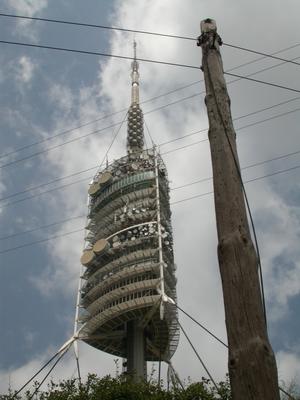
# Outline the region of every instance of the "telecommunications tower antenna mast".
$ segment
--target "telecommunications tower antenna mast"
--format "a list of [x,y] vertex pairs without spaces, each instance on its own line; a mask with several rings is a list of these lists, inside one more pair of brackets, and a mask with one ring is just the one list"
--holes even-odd
[[143,114],[139,104],[139,66],[136,56],[136,45],[134,41],[134,55],[131,74],[132,81],[131,96],[131,104],[128,111],[127,155],[114,161],[96,174],[89,188],[89,203],[86,245],[80,261],[84,267],[78,304],[80,331],[80,335],[85,342],[98,349],[127,360],[127,373],[138,379],[146,379],[146,361],[164,361],[169,362],[178,345],[179,333],[176,308],[165,299],[171,298],[176,301],[176,284],[167,170],[156,148],[144,149]]

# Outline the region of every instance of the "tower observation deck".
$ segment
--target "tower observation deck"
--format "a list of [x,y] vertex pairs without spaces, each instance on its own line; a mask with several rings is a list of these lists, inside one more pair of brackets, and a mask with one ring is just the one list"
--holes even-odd
[[179,337],[176,307],[161,301],[164,294],[176,301],[176,284],[168,180],[166,167],[156,148],[144,149],[143,114],[139,104],[139,67],[136,57],[136,46],[134,43],[134,58],[132,64],[132,84],[131,103],[128,114],[127,155],[114,161],[96,174],[89,188],[89,203],[86,244],[81,260],[84,270],[82,277],[79,320],[82,325],[80,332],[84,341],[94,347],[111,354],[127,359],[127,372],[141,378],[146,378],[146,361],[169,361],[177,348]]

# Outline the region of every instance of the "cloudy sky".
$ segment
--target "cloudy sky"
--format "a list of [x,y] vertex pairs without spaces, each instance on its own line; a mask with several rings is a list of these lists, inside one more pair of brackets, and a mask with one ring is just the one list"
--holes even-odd
[[[4,393],[10,385],[16,389],[72,335],[76,294],[80,269],[79,259],[82,252],[88,183],[103,157],[118,127],[106,128],[123,120],[130,98],[130,61],[0,44],[0,122],[1,126],[0,205],[1,306],[0,389]],[[248,81],[227,76],[241,164],[245,181],[277,173],[248,183],[246,187],[258,235],[265,286],[270,338],[277,357],[280,380],[300,379],[299,307],[300,303],[300,186],[299,182],[300,150],[299,127],[300,93]],[[140,62],[141,98],[147,126],[146,141],[150,145],[149,132],[157,144],[202,130],[203,131],[160,147],[169,170],[172,202],[195,197],[172,206],[177,268],[179,305],[226,341],[222,293],[216,253],[217,242],[213,200],[211,179],[178,190],[174,188],[212,176],[204,100],[202,74],[200,70]],[[199,21],[207,17],[216,18],[223,42],[268,53],[280,52],[276,56],[300,61],[299,22],[300,5],[298,0],[280,0],[231,0],[230,5],[223,0],[125,0],[121,1],[89,0],[1,0],[0,12],[91,23],[194,37],[199,36]],[[21,20],[1,17],[0,39],[132,56],[132,39],[138,42],[138,57],[201,66],[201,52],[195,42],[154,36]],[[225,70],[241,75],[253,74],[254,78],[300,90],[300,66],[266,58],[224,46],[222,52]],[[214,377],[221,380],[226,372],[227,355],[225,350],[182,315],[181,321]],[[83,375],[93,371],[101,375],[116,372],[114,358],[80,343],[80,362]],[[182,379],[199,379],[206,374],[182,336],[173,364]],[[52,377],[69,377],[76,373],[74,354],[70,351]],[[124,125],[109,155],[109,161],[125,154],[126,127]],[[38,241],[35,245],[23,246]]]

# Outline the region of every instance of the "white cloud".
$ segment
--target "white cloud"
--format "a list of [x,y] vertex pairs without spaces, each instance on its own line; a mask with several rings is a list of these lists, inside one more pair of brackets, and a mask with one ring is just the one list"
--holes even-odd
[[299,353],[294,352],[290,351],[279,351],[277,354],[278,370],[279,380],[284,382],[287,386],[293,381],[299,384],[300,378],[300,358]]
[[12,0],[6,0],[6,3],[18,13],[27,16],[32,17],[34,16],[45,8],[46,8],[48,4],[48,0],[16,0],[18,1]]
[[20,57],[17,64],[15,68],[16,70],[16,79],[20,82],[26,84],[30,83],[34,75],[34,72],[37,67],[37,65],[27,56],[24,56]]
[[[8,7],[10,7],[16,14],[29,17],[33,17],[37,15],[42,11],[48,6],[48,0],[5,0]],[[16,33],[21,36],[24,36],[33,40],[37,40],[37,29],[32,23],[32,21],[24,19],[19,19],[16,23]]]

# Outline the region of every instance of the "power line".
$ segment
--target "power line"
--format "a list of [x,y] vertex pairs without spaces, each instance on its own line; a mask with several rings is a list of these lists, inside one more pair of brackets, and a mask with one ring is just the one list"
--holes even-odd
[[75,216],[71,217],[58,221],[45,225],[22,231],[12,234],[5,236],[0,237],[0,240],[5,240],[9,239],[22,235],[32,233],[36,231],[49,228],[55,226],[63,224],[67,222],[72,221],[79,219],[86,218],[86,215],[77,215],[79,216]]
[[[2,254],[14,251],[23,248],[49,241],[57,239],[66,236],[81,232],[85,230],[85,228],[81,228],[83,229],[80,229],[53,236],[43,239],[36,241],[31,242],[11,248],[10,248],[0,251],[0,254]],[[260,180],[265,178],[270,177],[287,172],[298,169],[300,168],[300,165],[298,165],[293,167],[285,169],[271,173],[261,176],[244,181],[244,184]],[[180,204],[181,203],[198,198],[213,194],[213,191],[208,191],[210,192],[201,193],[197,195],[189,197],[170,203],[172,205]],[[40,230],[44,227],[39,227]]]
[[231,72],[225,72],[223,73],[229,76],[236,77],[242,79],[248,80],[254,82],[264,84],[266,85],[291,91],[298,93],[300,93],[300,90],[284,86],[284,85],[275,84],[275,83],[268,82],[248,77],[250,76],[245,76],[229,73]]
[[[79,183],[86,182],[93,178],[90,176],[57,187],[35,194],[28,196],[24,198],[11,201],[0,206],[0,209],[4,208],[8,206],[14,205],[24,201],[32,199],[51,192],[69,187]],[[260,165],[277,160],[289,157],[300,153],[300,149],[296,151],[277,156],[273,158],[248,165],[242,168],[242,170],[246,169]],[[167,151],[160,155],[167,155],[177,151],[192,147],[200,143],[204,142],[209,139],[205,138],[196,142]],[[212,177],[208,177],[192,183],[170,189],[172,190],[176,190],[186,186],[188,186],[208,180],[212,180]],[[80,170],[78,173],[75,173],[60,179],[59,177],[53,181],[48,182],[48,184],[64,179],[68,177],[80,174]],[[25,190],[10,196],[7,196],[7,198],[26,193],[31,190]],[[36,189],[42,186],[47,186],[47,182],[34,188]],[[86,169],[88,170],[83,170],[84,173],[90,169]],[[245,126],[249,128],[249,125]],[[91,169],[95,169],[94,167]],[[243,127],[239,128],[242,129]],[[33,188],[30,189],[33,190]]]
[[179,327],[181,328],[181,329],[184,335],[188,341],[193,350],[201,364],[204,369],[209,377],[211,381],[215,387],[218,393],[218,388],[215,381],[212,376],[196,349],[188,336],[186,332],[178,320]]
[[27,396],[28,400],[32,400],[35,395],[43,384],[54,369],[61,360],[65,355],[68,351],[71,346],[70,344],[60,355],[56,361],[55,361],[53,365],[42,380],[43,381],[39,382],[32,394],[28,397]]
[[[0,165],[0,169],[19,163],[48,152],[74,142],[92,135],[100,133],[108,129],[113,128],[123,123],[121,120],[120,122],[112,124],[106,127],[96,130],[59,144],[45,149],[37,152],[25,157]],[[252,123],[243,127],[237,128],[236,131],[256,125],[262,122],[265,122],[271,120],[296,112],[300,110],[299,108],[293,110],[282,113],[257,122]],[[152,110],[144,114],[150,113],[174,104],[179,102],[199,95],[198,93],[193,95],[189,96],[171,103],[162,106]],[[240,119],[255,114],[251,113],[238,118]],[[284,105],[284,102],[280,103]]]
[[255,54],[265,57],[277,60],[284,61],[285,63],[289,63],[294,64],[300,66],[300,63],[298,63],[292,60],[290,60],[280,57],[270,54],[243,47],[227,43],[223,43],[223,45],[229,47],[241,50]]
[[[87,217],[84,215],[80,215],[78,216],[70,217],[61,221],[57,221],[53,223],[41,226],[9,235],[0,237],[0,240],[4,240],[8,239],[24,234],[33,232],[39,230],[44,229],[77,219]],[[299,154],[300,150],[295,152],[289,153],[266,160],[248,165],[240,169],[244,170],[250,168],[267,163],[273,161],[281,159],[294,155]],[[290,171],[296,169],[300,168],[300,164],[299,166],[297,166],[271,173],[262,177],[254,178],[248,181],[245,181],[245,183],[256,181],[256,180]],[[212,180],[212,176],[204,178],[199,180],[178,186],[170,189],[172,191],[180,189],[187,187],[203,182]],[[24,201],[43,194],[48,193],[47,191],[28,198],[22,199],[16,202]],[[201,196],[214,193],[211,191],[200,195]],[[81,181],[77,181],[70,183],[73,184],[82,182]],[[66,186],[62,187],[56,188],[57,190]],[[196,196],[191,198],[199,197],[199,195]],[[14,203],[8,203],[11,204],[16,204]],[[88,180],[88,178],[85,179]],[[176,203],[171,204],[177,204]]]
[[[75,127],[67,129],[61,132],[55,134],[42,140],[29,144],[6,153],[0,155],[0,159],[6,157],[24,150],[37,145],[42,144],[46,142],[67,134],[71,132],[82,128],[113,116],[123,112],[127,111],[128,107],[127,107],[118,111],[107,114],[101,117],[81,124]],[[145,104],[151,102],[168,95],[187,88],[193,86],[198,83],[200,83],[204,80],[199,80],[169,91],[153,97],[140,102],[140,104]],[[156,111],[155,109],[147,112],[150,113]],[[188,98],[180,99],[178,101],[183,101]],[[169,104],[164,105],[166,108]],[[169,103],[172,104],[174,103]]]
[[[253,182],[270,177],[287,172],[289,172],[300,168],[300,165],[298,165],[296,166],[278,171],[271,173],[258,177],[247,180],[244,181],[244,184]],[[170,203],[170,205],[174,205],[187,201],[202,197],[213,194],[214,192],[215,191],[211,191],[203,193],[197,195],[186,198]]]
[[19,393],[31,382],[32,382],[33,379],[49,365],[53,360],[65,350],[65,348],[64,348],[62,349],[61,349],[57,352],[41,367],[26,383],[18,390],[13,394],[13,398],[16,398]]
[[0,251],[0,254],[4,254],[10,252],[23,248],[32,246],[38,244],[57,239],[63,237],[75,234],[76,233],[81,232],[85,230],[85,228],[80,228],[82,229],[79,229],[61,234],[55,235],[50,237],[27,243],[11,248],[3,250]]
[[15,18],[22,19],[37,21],[47,22],[61,24],[78,26],[85,27],[97,28],[124,32],[144,34],[163,37],[174,38],[179,39],[190,40],[194,41],[197,39],[189,37],[177,35],[167,34],[155,32],[140,30],[125,28],[110,26],[95,24],[78,22],[72,21],[53,19],[46,18],[32,17],[17,15],[2,13],[0,13],[0,16],[5,17]]
[[199,322],[189,314],[181,308],[179,307],[177,303],[174,303],[175,307],[179,309],[182,312],[189,318],[199,326],[211,336],[220,343],[224,346],[228,348],[228,345],[223,342],[225,341],[223,341],[215,335],[208,329],[205,326]]
[[[52,180],[26,189],[1,198],[0,197],[0,201],[6,200],[13,197],[26,193],[56,182],[78,175],[82,173],[90,171],[98,168],[99,166],[97,165],[71,174],[65,176],[56,178]],[[235,118],[232,120],[234,121],[254,115],[262,112],[291,102],[300,99],[300,97],[296,97],[283,102],[278,103],[253,112],[251,112]],[[241,127],[235,130],[240,130],[265,122],[287,115],[300,110],[298,107],[297,109],[289,111],[270,117],[266,119],[255,122]],[[161,147],[165,145],[194,135],[198,133],[206,132],[208,128],[206,128],[178,137],[162,143],[158,144],[158,146]],[[206,137],[205,139],[179,148],[177,149],[182,149],[204,141],[208,140]],[[161,154],[164,155],[172,152],[175,150],[171,150]],[[69,184],[72,185],[73,183]]]
[[[67,187],[72,186],[77,183],[86,182],[93,177],[87,177],[74,181],[70,183],[59,186],[24,198],[15,200],[4,204],[0,206],[0,209],[40,196],[44,194],[50,193],[57,190],[63,189]],[[90,170],[98,168],[98,166],[87,169],[72,174],[61,178],[57,178],[47,183],[44,183],[33,188],[22,191],[11,195],[4,198],[0,199],[0,201],[23,194],[55,182],[86,172]],[[246,169],[267,163],[273,161],[289,157],[300,153],[300,149],[296,151],[277,156],[273,158],[248,165],[242,168],[242,170]],[[246,125],[236,129],[238,131],[258,124],[262,122],[265,122],[296,111],[300,111],[300,107],[299,109],[294,110],[273,116],[273,117],[265,119],[261,121]],[[206,138],[184,146],[183,146],[161,153],[161,155],[167,155],[177,151],[192,147],[198,144],[209,140]],[[203,181],[208,180],[213,178],[209,177],[199,181],[194,182],[193,184]],[[195,132],[191,133],[192,134],[185,135],[185,137],[190,136],[195,134]],[[177,190],[181,187],[177,187],[171,190]],[[165,142],[160,145],[164,145],[168,143]],[[188,184],[183,186],[182,187],[190,185],[192,184]],[[169,142],[172,142],[176,139],[173,139]],[[205,130],[197,131],[198,132],[202,132]]]
[[[62,132],[42,140],[22,147],[0,156],[0,159],[7,156],[11,155],[23,150],[45,142],[55,138],[59,136],[64,135],[70,132],[93,123],[104,119],[117,114],[123,111],[127,111],[125,109],[104,116],[100,118],[86,123],[79,126]],[[0,164],[0,169],[29,159],[44,153],[60,147],[66,144],[72,143],[85,137],[99,132],[101,130],[97,130],[89,133],[89,134],[77,137],[72,140],[64,142],[56,146],[51,147],[17,160],[1,165]],[[198,96],[206,92],[204,91],[182,98],[145,112],[144,115],[154,112],[158,111],[169,106],[177,104],[181,102]],[[195,82],[179,88],[145,101],[140,104],[151,101],[163,96],[185,88],[193,85],[198,82]],[[283,64],[282,63],[274,66],[268,67],[250,74],[245,77],[245,79],[249,77],[276,67]],[[240,67],[257,61],[259,59],[240,65],[229,70],[229,71],[234,70]],[[285,102],[280,103],[277,105],[285,104],[291,101],[297,100],[299,98],[295,98],[289,100]],[[227,83],[230,84],[238,81],[243,78],[239,78]],[[113,127],[116,125],[112,125],[107,128]],[[199,83],[204,80],[200,80]],[[253,113],[248,115],[255,114]],[[270,108],[266,108],[266,110]]]
[[[118,111],[108,114],[96,119],[83,123],[76,127],[70,128],[39,141],[32,143],[11,151],[7,153],[0,155],[0,159],[19,152],[32,147],[46,142],[69,133],[73,131],[89,125],[118,114],[127,110],[127,107]],[[160,98],[195,85],[195,84],[203,82],[203,79],[196,81],[191,83],[161,94],[145,100],[139,104],[144,104],[148,102],[154,101]],[[235,70],[240,68],[257,62],[267,57],[261,57],[236,66],[228,70],[228,72]],[[270,67],[265,68],[250,74],[247,76],[252,76],[259,73],[272,69],[284,64],[284,62]],[[300,44],[296,44],[291,46],[281,49],[276,52],[271,54],[277,54],[299,46]],[[240,80],[240,78],[234,80],[227,83],[228,85],[236,82]],[[206,92],[205,91],[201,91],[199,95]],[[179,99],[178,102],[187,99]],[[151,109],[148,113],[155,111],[156,109],[152,111]],[[177,104],[175,102],[170,104]],[[300,57],[294,58],[296,59]]]
[[[149,31],[133,29],[118,27],[103,25],[87,23],[72,21],[65,20],[35,17],[3,13],[0,13],[0,16],[5,17],[20,19],[30,20],[35,21],[47,22],[59,24],[69,25],[102,29],[125,32],[143,34],[171,38],[187,40],[196,42],[197,38],[180,35],[162,33],[158,32]],[[255,50],[232,44],[223,42],[223,46],[229,47],[259,55],[263,56],[263,58],[269,58],[282,61],[289,63],[294,64],[299,66],[300,64],[292,60],[287,59],[280,57],[274,55],[279,53],[277,52],[271,54]],[[294,45],[289,47],[289,49],[298,46]]]
[[[247,169],[261,165],[274,161],[289,157],[300,153],[300,150],[297,151],[278,156],[272,158],[255,163],[253,163],[241,168],[243,171]],[[171,188],[172,191],[191,186],[195,184],[201,183],[203,182],[212,180],[214,178],[211,176],[190,183],[181,185],[177,187]],[[296,169],[296,166],[291,168]],[[276,174],[278,173],[277,171]]]
[[[103,128],[98,129],[88,133],[69,140],[50,147],[44,149],[32,154],[16,160],[0,165],[0,169],[19,163],[48,152],[66,145],[77,141],[90,136],[96,134],[100,133],[108,129],[113,128],[123,123],[123,120],[118,122],[110,125]],[[177,104],[183,101],[199,96],[202,93],[197,93],[191,95],[155,108],[144,113],[144,115],[152,113],[172,105]]]
[[[93,51],[75,49],[53,46],[33,44],[31,43],[19,42],[0,40],[0,43],[5,44],[35,48],[40,48],[48,50],[61,51],[72,53],[76,53],[80,54],[101,56],[125,60],[132,60],[132,57],[113,54]],[[228,72],[224,72],[224,74],[235,77],[252,81],[258,83],[278,88],[295,92],[300,93],[300,90],[292,88],[286,86],[264,81],[255,79],[240,75],[234,74]],[[178,63],[156,60],[152,59],[140,58],[136,60],[147,63],[152,63],[161,65],[174,66],[179,67],[199,70],[200,66]],[[288,62],[289,60],[284,61]]]

